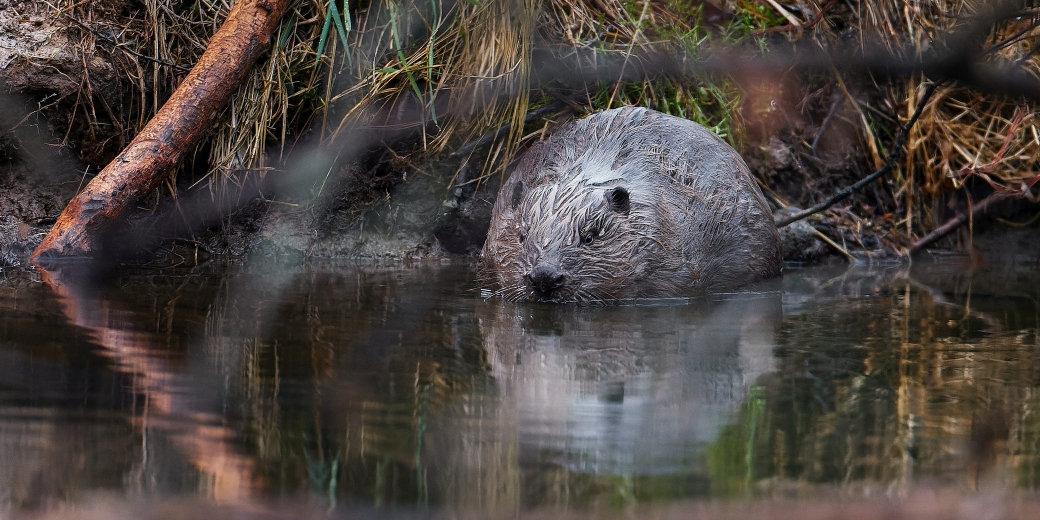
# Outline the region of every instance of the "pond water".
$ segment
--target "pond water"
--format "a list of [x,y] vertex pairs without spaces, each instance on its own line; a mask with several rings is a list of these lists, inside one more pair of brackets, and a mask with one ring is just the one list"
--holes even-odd
[[11,271],[0,275],[0,507],[9,512],[47,511],[101,495],[144,501],[188,497],[232,505],[288,501],[329,513],[362,510],[504,516],[533,511],[617,511],[692,499],[810,496],[830,490],[893,490],[922,484],[956,492],[991,487],[1032,492],[1040,483],[1040,270],[1033,265],[974,267],[957,260],[909,267],[787,269],[781,290],[601,307],[511,303],[481,299],[469,265],[246,265],[122,271],[102,277],[66,272]]

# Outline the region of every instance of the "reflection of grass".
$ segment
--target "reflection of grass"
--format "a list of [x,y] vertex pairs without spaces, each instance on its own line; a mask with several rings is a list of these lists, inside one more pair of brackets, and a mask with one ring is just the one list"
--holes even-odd
[[339,453],[330,459],[326,460],[323,458],[314,459],[309,450],[304,447],[303,451],[307,471],[307,475],[313,492],[320,496],[324,495],[329,504],[329,512],[336,508],[336,495],[339,467]]
[[749,492],[756,476],[756,457],[760,457],[768,446],[770,438],[767,404],[763,387],[754,386],[749,389],[747,400],[741,409],[736,422],[724,428],[717,439],[708,449],[706,454],[712,491],[717,494],[723,495]]
[[[417,502],[417,506],[423,507],[428,505],[427,487],[426,478],[423,462],[423,440],[427,427],[427,417],[429,410],[429,402],[430,384],[424,384],[420,390],[416,389],[416,398],[418,402],[416,406],[415,419],[415,452],[414,459]],[[416,377],[415,386],[419,387],[419,381]]]
[[1013,438],[1008,440],[1012,459],[1016,462],[1015,467],[1016,472],[1015,479],[1017,485],[1027,489],[1040,489],[1040,396],[1034,387],[1027,390],[1025,401],[1022,406],[1023,415],[1018,426],[1013,433]]
[[631,475],[618,475],[609,478],[610,491],[609,498],[611,506],[618,509],[634,504],[636,500],[634,487],[635,487],[633,479]]
[[1008,482],[1035,489],[1040,481],[1040,419],[1036,418],[1037,358],[1035,351],[1037,319],[1032,298],[1014,303],[1005,298],[960,295],[955,304],[954,297],[913,285],[852,278],[837,296],[830,296],[804,312],[785,318],[777,348],[778,370],[765,381],[765,387],[753,389],[739,413],[706,452],[712,492],[725,495],[754,492],[799,492],[830,485],[901,488],[924,479],[942,485],[974,487],[987,482]]

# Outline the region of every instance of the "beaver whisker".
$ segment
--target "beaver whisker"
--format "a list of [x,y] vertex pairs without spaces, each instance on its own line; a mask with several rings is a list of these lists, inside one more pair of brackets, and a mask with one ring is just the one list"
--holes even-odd
[[507,301],[519,301],[523,299],[524,294],[526,287],[520,284],[513,284],[502,288],[494,293],[496,296],[500,296]]

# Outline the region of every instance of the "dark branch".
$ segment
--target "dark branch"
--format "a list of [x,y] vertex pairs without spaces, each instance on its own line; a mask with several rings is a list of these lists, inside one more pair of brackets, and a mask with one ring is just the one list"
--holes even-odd
[[838,192],[828,199],[807,209],[786,217],[776,220],[777,227],[782,227],[822,211],[843,200],[879,178],[890,172],[894,167],[908,136],[909,132],[918,119],[923,109],[936,89],[942,83],[933,83],[928,86],[907,123],[901,126],[899,133],[892,145],[884,165],[873,173],[848,187]]
[[991,205],[1007,200],[1023,196],[1024,192],[1013,190],[1000,190],[991,194],[981,201],[973,205],[970,211],[953,218],[929,234],[914,243],[908,251],[908,255],[912,256],[917,254],[928,246],[943,238],[987,210]]
[[141,59],[160,65],[170,67],[185,73],[190,72],[191,68],[174,63],[161,60],[135,51],[94,30],[74,17],[66,13],[61,14],[70,20],[102,42]]

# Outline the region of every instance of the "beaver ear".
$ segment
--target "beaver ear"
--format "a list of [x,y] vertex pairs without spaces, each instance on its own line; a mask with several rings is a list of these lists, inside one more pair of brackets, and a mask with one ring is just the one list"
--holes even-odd
[[510,207],[515,210],[519,205],[522,200],[525,189],[524,182],[518,182],[514,187],[513,192],[511,195],[510,203]]
[[630,199],[628,190],[622,187],[618,187],[607,191],[604,195],[609,208],[613,211],[621,214],[628,215],[630,210]]

